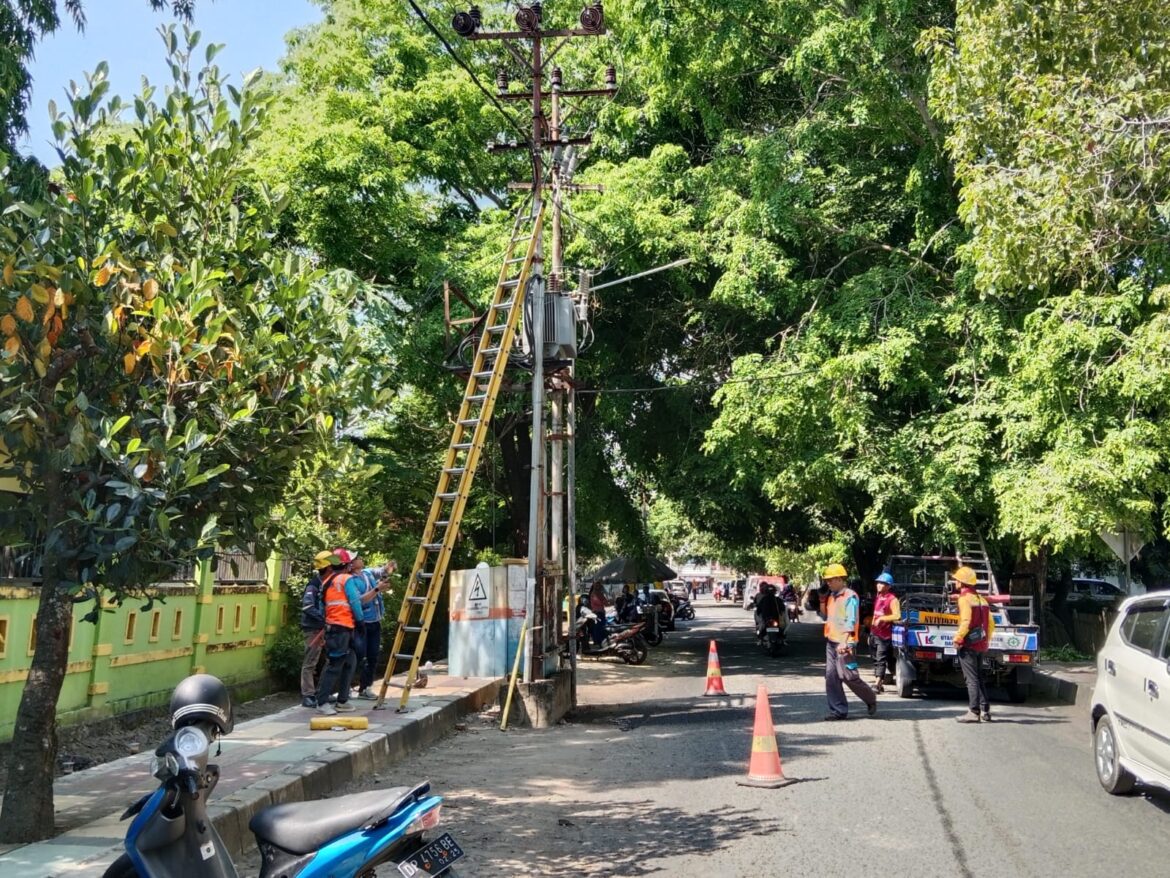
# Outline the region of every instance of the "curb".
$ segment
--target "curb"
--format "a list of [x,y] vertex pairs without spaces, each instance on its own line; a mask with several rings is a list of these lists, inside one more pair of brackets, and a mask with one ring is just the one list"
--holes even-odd
[[1085,682],[1070,679],[1055,672],[1036,667],[1033,674],[1032,687],[1034,693],[1062,703],[1076,705],[1088,702],[1093,686]]
[[[464,695],[438,698],[404,716],[402,722],[382,730],[372,730],[349,740],[340,741],[317,753],[211,803],[208,811],[216,829],[232,857],[237,858],[255,842],[247,826],[254,815],[270,805],[319,799],[331,794],[354,779],[399,762],[451,732],[460,718],[495,702],[503,681],[496,680]],[[58,872],[64,878],[101,878],[109,865],[124,852],[119,844]],[[57,838],[58,843],[68,840],[68,833]]]

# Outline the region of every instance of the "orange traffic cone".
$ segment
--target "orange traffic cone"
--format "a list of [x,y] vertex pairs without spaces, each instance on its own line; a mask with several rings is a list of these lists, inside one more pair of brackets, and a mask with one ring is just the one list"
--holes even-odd
[[715,641],[711,639],[709,649],[706,689],[703,696],[725,696],[729,694],[724,690],[720,664]]
[[753,742],[750,756],[747,779],[737,780],[738,785],[765,788],[777,788],[795,782],[784,777],[766,688],[762,684],[758,687],[756,703],[756,712],[753,733]]

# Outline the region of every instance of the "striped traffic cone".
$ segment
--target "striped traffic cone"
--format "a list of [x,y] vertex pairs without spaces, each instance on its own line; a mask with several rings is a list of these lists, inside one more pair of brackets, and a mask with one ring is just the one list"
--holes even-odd
[[753,742],[749,762],[747,778],[736,781],[738,785],[765,788],[779,788],[795,781],[784,777],[766,687],[762,684],[758,687],[756,703],[756,712],[753,733]]
[[706,688],[703,696],[727,696],[728,694],[724,689],[719,658],[717,653],[715,641],[711,639],[709,649]]

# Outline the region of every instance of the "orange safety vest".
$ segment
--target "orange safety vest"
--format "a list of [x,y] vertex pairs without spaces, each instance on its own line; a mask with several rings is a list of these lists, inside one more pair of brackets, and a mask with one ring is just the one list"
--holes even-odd
[[326,625],[335,625],[352,629],[356,626],[350,603],[345,591],[345,586],[350,576],[344,573],[338,573],[333,575],[325,582],[324,593],[325,617]]
[[[824,630],[825,638],[836,643],[856,642],[859,638],[860,628],[860,603],[859,599],[854,591],[847,587],[835,594],[830,593],[826,603]],[[858,612],[851,632],[846,629],[846,612],[847,602],[849,598],[857,599]]]

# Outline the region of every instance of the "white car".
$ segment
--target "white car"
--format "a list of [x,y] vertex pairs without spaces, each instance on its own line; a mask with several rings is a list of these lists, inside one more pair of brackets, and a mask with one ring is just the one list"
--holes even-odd
[[1098,657],[1097,683],[1092,694],[1092,724],[1097,775],[1103,787],[1111,794],[1127,794],[1137,781],[1170,790],[1170,590],[1131,598],[1123,604]]

